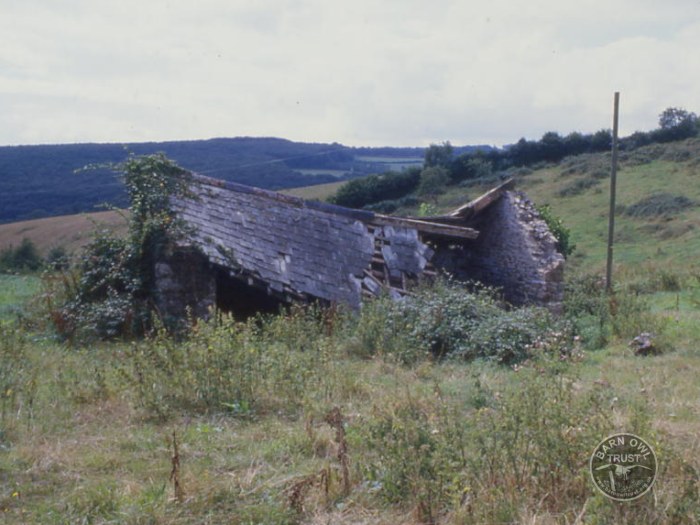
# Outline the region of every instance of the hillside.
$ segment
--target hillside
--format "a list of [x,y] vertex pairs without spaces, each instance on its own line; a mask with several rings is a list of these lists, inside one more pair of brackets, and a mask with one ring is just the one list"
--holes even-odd
[[[618,178],[615,261],[621,263],[652,261],[657,264],[687,265],[689,261],[700,256],[700,240],[696,233],[700,225],[700,207],[691,204],[700,202],[700,138],[680,142],[651,145],[621,154]],[[584,265],[602,268],[606,253],[610,154],[587,154],[565,158],[561,163],[549,165],[533,170],[520,170],[516,186],[527,193],[537,205],[548,204],[571,231],[572,241],[577,247],[570,260],[571,265]],[[101,212],[92,214],[72,215],[0,225],[0,248],[19,244],[24,237],[31,239],[44,254],[55,245],[64,245],[71,251],[85,242],[95,223],[117,228],[123,220],[116,212]],[[490,188],[495,183],[493,178],[478,185],[471,181],[451,188],[434,202],[435,208],[446,210],[454,207]],[[659,194],[687,197],[692,202],[684,208],[676,209],[677,204],[662,213],[636,217],[629,210],[644,199]],[[343,182],[336,182],[283,190],[287,193],[309,199],[325,199],[334,193]],[[418,214],[418,208],[405,208],[401,213]]]
[[[700,224],[700,139],[691,139],[681,142],[651,145],[621,155],[617,184],[615,240],[615,261],[619,263],[636,263],[648,261],[676,266],[686,266],[700,256],[700,240],[696,232]],[[606,256],[609,201],[610,154],[569,157],[558,165],[540,169],[519,179],[519,185],[537,204],[548,204],[572,231],[572,241],[578,246],[572,259],[602,266]]]
[[[354,148],[336,144],[299,143],[277,138],[259,138],[241,137],[191,141],[120,144],[80,144],[0,147],[0,223],[94,211],[97,206],[106,203],[122,207],[126,202],[121,184],[108,169],[82,170],[87,166],[120,163],[130,154],[140,155],[162,152],[184,168],[214,177],[269,189],[279,189],[313,185],[421,164],[424,148]],[[474,150],[471,146],[455,148],[458,153]]]

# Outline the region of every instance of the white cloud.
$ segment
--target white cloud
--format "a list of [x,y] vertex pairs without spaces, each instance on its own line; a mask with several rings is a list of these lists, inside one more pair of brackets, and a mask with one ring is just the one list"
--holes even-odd
[[0,17],[0,143],[160,140],[244,135],[281,136],[292,139],[367,144],[420,145],[447,139],[455,143],[509,143],[523,136],[536,138],[546,131],[592,131],[609,126],[613,91],[622,91],[622,132],[655,127],[657,114],[670,104],[700,111],[699,81],[700,5],[695,1],[674,0],[661,6],[650,0],[593,0],[574,3],[557,0],[533,0],[529,2],[444,0],[438,1],[207,0],[196,3],[172,0],[107,2],[74,0],[58,2],[9,3]]

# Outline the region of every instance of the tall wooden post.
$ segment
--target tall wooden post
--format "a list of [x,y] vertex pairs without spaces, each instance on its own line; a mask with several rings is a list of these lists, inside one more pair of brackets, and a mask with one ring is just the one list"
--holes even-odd
[[607,258],[606,281],[606,292],[612,292],[612,273],[613,257],[614,235],[615,210],[616,204],[616,187],[617,165],[618,143],[619,100],[619,92],[614,92],[614,110],[612,140],[612,156],[611,169],[610,192],[609,227],[608,235]]

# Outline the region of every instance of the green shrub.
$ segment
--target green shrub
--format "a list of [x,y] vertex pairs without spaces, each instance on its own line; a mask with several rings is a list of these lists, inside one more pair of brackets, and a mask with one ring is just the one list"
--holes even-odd
[[431,167],[423,170],[420,175],[420,181],[417,190],[417,194],[424,197],[435,196],[444,193],[447,185],[450,181],[447,169],[440,167]]
[[552,211],[550,205],[543,205],[536,208],[540,216],[545,222],[548,228],[557,241],[557,250],[566,258],[572,254],[576,248],[576,245],[571,243],[570,238],[570,229],[565,226],[561,218],[557,217]]
[[572,182],[559,190],[558,195],[561,197],[566,197],[579,195],[588,189],[598,185],[601,181],[597,178],[593,177],[588,177],[586,178],[580,178]]
[[185,226],[177,220],[171,206],[171,199],[189,195],[190,174],[160,154],[138,157],[131,157],[119,167],[130,200],[129,231],[127,238],[119,238],[108,232],[100,232],[86,248],[78,266],[79,278],[62,280],[65,285],[51,301],[52,307],[49,313],[59,333],[66,338],[99,338],[108,339],[123,335],[142,334],[151,324],[154,290],[155,262],[185,234]]
[[402,207],[416,206],[420,202],[415,196],[408,196],[397,199],[385,200],[372,204],[364,206],[364,209],[380,213],[387,214],[395,212],[398,209]]
[[632,217],[641,218],[656,217],[660,216],[667,217],[672,217],[678,214],[684,210],[699,205],[694,201],[685,196],[666,193],[657,193],[642,199],[634,204],[627,206],[625,214]]
[[666,328],[666,321],[653,313],[647,300],[640,290],[658,291],[657,286],[673,286],[677,283],[672,276],[658,277],[652,276],[650,281],[630,281],[628,285],[616,288],[610,295],[604,290],[604,282],[598,275],[575,275],[567,280],[564,305],[565,315],[571,324],[573,330],[582,340],[583,344],[589,348],[602,348],[613,336],[626,341],[644,332],[651,332],[661,336]]
[[401,198],[414,191],[420,182],[420,170],[410,169],[402,172],[389,172],[379,175],[370,175],[366,177],[351,180],[339,188],[335,195],[328,200],[332,203],[353,208],[360,208],[364,206],[386,200]]
[[408,503],[415,506],[418,519],[424,523],[435,523],[450,503],[459,500],[466,485],[466,474],[467,460],[465,451],[468,423],[438,400],[420,400],[407,396],[386,406],[376,407],[374,416],[360,432],[364,441],[374,454],[372,461],[362,466],[364,478],[388,501],[394,503]]
[[522,361],[531,355],[537,341],[546,340],[557,331],[557,323],[546,309],[530,307],[508,310],[500,303],[494,291],[482,286],[472,286],[440,281],[433,286],[420,289],[413,295],[399,302],[388,299],[374,301],[365,307],[358,321],[358,331],[355,335],[354,353],[368,355],[378,354],[407,364],[422,360],[425,356],[458,358],[468,360],[480,358],[506,364]]
[[592,274],[571,275],[566,279],[564,299],[564,314],[571,324],[573,330],[580,338],[586,348],[601,348],[606,344],[610,337],[609,314],[610,316],[608,298],[604,288],[604,282],[598,275]]
[[55,271],[62,271],[67,270],[70,264],[70,258],[68,253],[64,246],[56,246],[50,249],[47,255],[46,260],[48,267]]
[[0,252],[0,271],[18,271],[22,272],[39,270],[43,266],[44,262],[38,251],[36,246],[29,238],[23,238],[20,244],[17,248],[10,247],[5,249]]

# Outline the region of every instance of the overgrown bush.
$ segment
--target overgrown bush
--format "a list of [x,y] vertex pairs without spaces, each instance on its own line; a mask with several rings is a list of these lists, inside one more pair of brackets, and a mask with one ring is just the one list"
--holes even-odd
[[153,303],[155,262],[184,234],[184,225],[175,218],[171,205],[172,198],[189,195],[190,174],[160,154],[141,157],[132,157],[117,167],[120,171],[130,200],[129,231],[126,238],[115,237],[112,232],[100,232],[86,248],[78,266],[78,278],[61,280],[66,287],[52,299],[48,298],[51,305],[50,315],[59,333],[67,338],[84,337],[112,338],[123,335],[140,334],[151,325]]
[[608,176],[610,172],[611,158],[610,154],[582,154],[563,160],[561,164],[561,176],[580,175],[588,175],[594,178],[604,178]]
[[567,197],[579,195],[589,189],[600,184],[600,179],[593,177],[587,177],[578,179],[565,186],[558,191],[559,196],[563,197]]
[[355,354],[372,355],[377,354],[406,363],[413,363],[427,356],[440,358],[447,357],[470,360],[480,358],[506,364],[522,361],[532,355],[535,342],[547,339],[557,332],[557,323],[546,309],[533,307],[508,309],[498,300],[495,291],[481,286],[470,286],[449,282],[438,282],[434,286],[420,289],[413,295],[399,302],[388,299],[374,301],[364,308],[358,322],[357,332],[349,345]]
[[566,281],[564,300],[564,314],[571,324],[574,331],[581,339],[585,347],[592,348],[602,348],[610,338],[609,314],[610,316],[608,298],[605,292],[605,284],[599,275],[592,274],[569,275]]
[[55,246],[50,249],[46,257],[46,262],[49,268],[55,271],[62,271],[67,270],[70,264],[70,257],[64,246]]
[[570,229],[565,226],[561,218],[557,217],[552,211],[550,205],[544,205],[536,207],[538,212],[547,225],[550,231],[557,241],[557,249],[566,259],[574,252],[576,245],[571,243],[570,236]]
[[649,303],[643,293],[658,291],[657,286],[674,286],[678,283],[672,277],[655,276],[651,273],[645,282],[631,280],[623,286],[616,286],[612,294],[605,291],[603,278],[594,274],[573,275],[568,278],[566,285],[564,306],[565,316],[570,322],[574,332],[580,337],[584,345],[589,348],[601,348],[613,338],[618,338],[626,342],[643,332],[651,332],[662,336],[667,324],[662,318],[652,313]]
[[35,271],[40,269],[43,265],[44,261],[40,255],[36,246],[29,238],[23,238],[19,246],[15,248],[11,246],[0,251],[0,271]]
[[632,217],[641,218],[657,217],[661,216],[666,217],[672,217],[678,214],[684,210],[698,205],[698,203],[689,198],[682,195],[676,195],[669,193],[663,192],[648,196],[633,204],[626,207],[625,214]]

